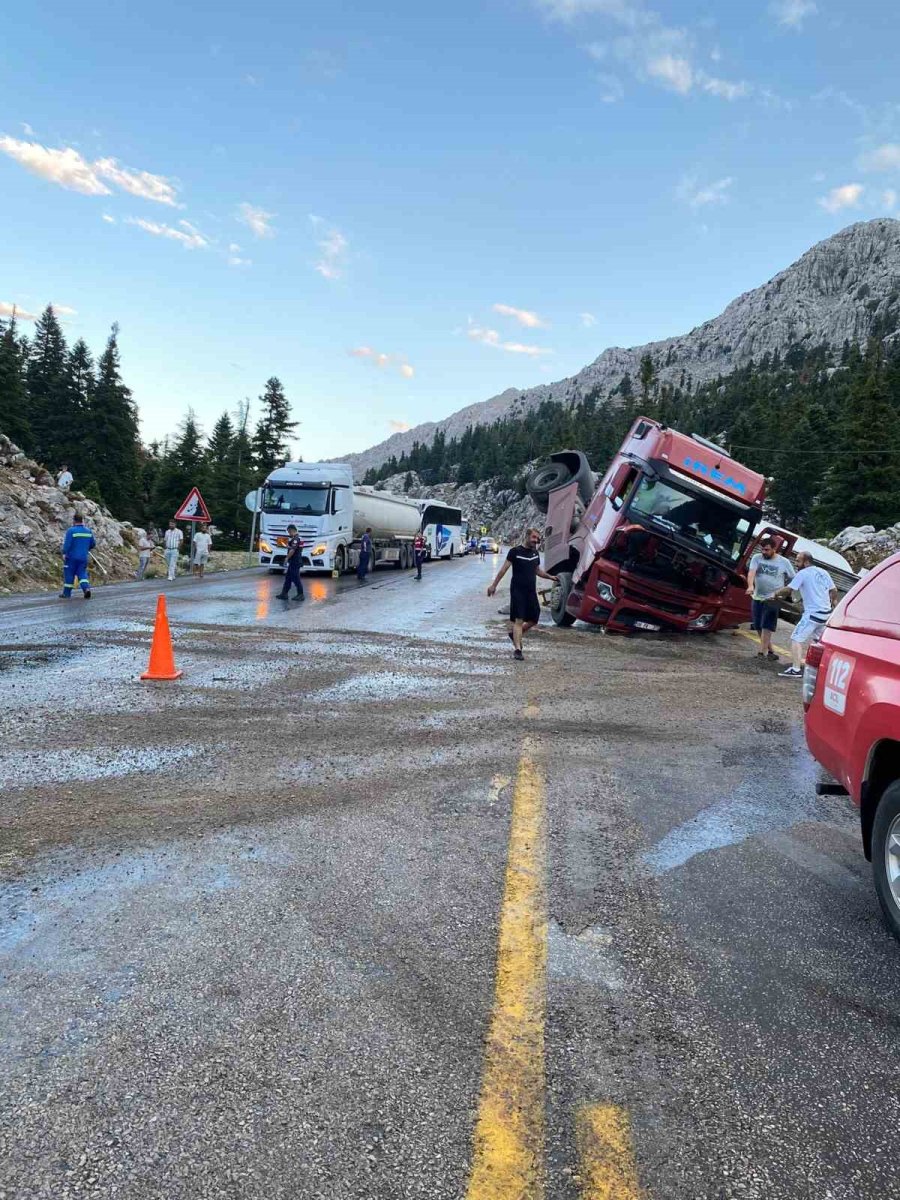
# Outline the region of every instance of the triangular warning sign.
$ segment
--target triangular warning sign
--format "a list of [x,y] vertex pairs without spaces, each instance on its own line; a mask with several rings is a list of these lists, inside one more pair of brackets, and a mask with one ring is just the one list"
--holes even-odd
[[209,512],[198,488],[193,487],[187,497],[174,516],[174,520],[195,521],[207,523],[211,520]]

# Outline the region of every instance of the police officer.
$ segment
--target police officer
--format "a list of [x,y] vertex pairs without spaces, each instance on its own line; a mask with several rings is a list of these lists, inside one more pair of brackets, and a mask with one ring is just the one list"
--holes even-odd
[[302,551],[304,543],[298,534],[296,525],[290,523],[287,528],[288,536],[285,574],[283,586],[279,594],[280,599],[288,600],[292,583],[296,590],[295,599],[299,601],[306,600],[301,580],[300,573],[302,562]]
[[417,581],[422,579],[422,566],[425,558],[426,550],[426,541],[423,533],[420,531],[416,536],[413,543],[414,555],[414,560],[417,573],[415,577]]
[[62,548],[64,581],[60,598],[70,598],[76,578],[80,584],[85,599],[91,599],[91,591],[88,575],[88,563],[90,552],[96,544],[92,531],[84,522],[83,515],[77,510],[74,515],[74,523],[66,532]]
[[369,569],[369,564],[372,551],[372,546],[371,527],[367,527],[360,541],[359,560],[357,570],[357,578],[359,583],[363,583],[366,575]]

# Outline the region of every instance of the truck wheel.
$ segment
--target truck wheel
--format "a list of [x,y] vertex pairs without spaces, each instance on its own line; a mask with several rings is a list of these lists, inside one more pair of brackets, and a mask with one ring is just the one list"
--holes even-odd
[[407,566],[406,549],[405,544],[401,544],[398,551],[398,557],[395,566],[397,570],[405,570]]
[[569,627],[575,623],[575,618],[566,611],[566,603],[570,593],[572,584],[572,574],[568,572],[560,572],[558,576],[559,582],[554,587],[551,593],[551,616],[556,625],[562,627]]
[[884,791],[876,810],[872,838],[872,852],[873,874],[876,892],[889,928],[895,937],[900,939],[900,780],[896,780]]
[[545,514],[548,510],[550,491],[567,483],[573,478],[572,471],[565,463],[551,461],[547,461],[536,468],[528,477],[526,483],[526,490],[539,511]]
[[339,576],[344,574],[346,569],[346,554],[344,546],[339,546],[335,553],[334,564],[334,568],[338,573]]

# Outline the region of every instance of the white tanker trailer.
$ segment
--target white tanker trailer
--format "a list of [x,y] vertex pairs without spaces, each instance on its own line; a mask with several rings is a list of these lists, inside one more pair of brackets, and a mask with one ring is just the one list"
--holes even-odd
[[302,569],[306,571],[345,571],[356,568],[359,558],[359,538],[370,527],[373,546],[372,567],[386,562],[401,570],[413,565],[413,540],[421,528],[422,514],[419,503],[369,488],[354,487],[352,469],[347,463],[288,463],[272,472],[262,486],[259,509],[260,523],[259,562],[273,569],[284,568],[289,524],[295,524],[303,542]]

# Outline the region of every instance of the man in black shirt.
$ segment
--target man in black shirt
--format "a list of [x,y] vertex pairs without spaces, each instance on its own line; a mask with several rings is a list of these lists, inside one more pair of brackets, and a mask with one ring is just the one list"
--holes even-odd
[[288,534],[287,551],[285,566],[285,575],[282,589],[279,594],[279,599],[288,600],[292,583],[296,590],[295,599],[301,601],[305,599],[300,573],[302,562],[302,551],[304,543],[298,535],[297,528],[294,524],[289,524],[287,530]]
[[523,659],[522,645],[523,635],[539,623],[540,605],[537,593],[537,576],[557,583],[557,577],[547,573],[541,568],[539,549],[541,534],[535,529],[528,529],[523,544],[513,548],[509,551],[505,562],[487,591],[488,596],[493,596],[507,571],[512,567],[512,579],[510,589],[510,627],[509,635],[514,645],[514,656],[518,661]]

